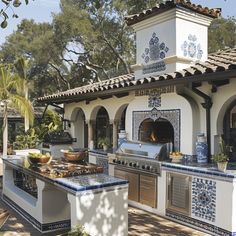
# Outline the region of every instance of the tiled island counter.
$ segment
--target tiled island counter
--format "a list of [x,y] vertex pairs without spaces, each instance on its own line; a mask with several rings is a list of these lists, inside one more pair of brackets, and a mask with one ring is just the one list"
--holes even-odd
[[27,165],[23,157],[14,156],[13,158],[7,158],[3,160],[4,165],[3,186],[3,193],[2,197],[4,201],[16,210],[36,228],[43,233],[60,229],[69,228],[78,225],[82,225],[91,236],[100,235],[122,235],[126,236],[128,233],[128,209],[127,196],[128,182],[117,178],[100,173],[96,174],[79,175],[70,177],[56,178],[36,171],[34,167]]

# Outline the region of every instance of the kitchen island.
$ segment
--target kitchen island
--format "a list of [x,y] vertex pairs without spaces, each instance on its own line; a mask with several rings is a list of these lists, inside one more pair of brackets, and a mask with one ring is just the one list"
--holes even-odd
[[56,230],[69,228],[78,225],[82,225],[91,236],[100,235],[128,235],[128,182],[124,180],[112,177],[101,173],[101,168],[95,165],[84,163],[83,165],[79,164],[61,162],[57,160],[53,160],[50,165],[36,166],[30,165],[24,157],[14,156],[9,156],[3,160],[4,167],[2,199],[8,204],[16,210],[36,228],[42,233]]

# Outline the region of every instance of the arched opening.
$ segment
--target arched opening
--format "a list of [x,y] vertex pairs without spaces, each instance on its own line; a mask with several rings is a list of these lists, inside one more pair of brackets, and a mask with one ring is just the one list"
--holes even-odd
[[149,118],[149,119],[144,120],[141,124],[139,128],[139,140],[144,142],[163,143],[174,143],[174,129],[172,125],[168,120],[161,118],[160,118],[155,121]]
[[224,117],[224,124],[223,126],[224,138],[226,145],[233,147],[231,148],[232,152],[229,153],[231,162],[232,161],[236,161],[236,99],[235,101],[231,103],[231,104],[227,110]]
[[95,138],[95,144],[96,148],[101,148],[98,144],[99,140],[102,139],[107,138],[109,143],[108,146],[110,147],[112,144],[112,126],[110,125],[108,112],[106,110],[104,107],[102,107],[98,110],[96,118]]
[[127,105],[122,112],[121,115],[119,126],[119,130],[125,130],[125,123],[126,125],[125,121],[126,117]]
[[88,129],[87,125],[85,121],[85,115],[82,109],[78,108],[74,110],[71,117],[71,120],[73,120],[74,128],[74,137],[76,138],[76,142],[75,145],[78,147],[83,148],[87,148],[88,146]]

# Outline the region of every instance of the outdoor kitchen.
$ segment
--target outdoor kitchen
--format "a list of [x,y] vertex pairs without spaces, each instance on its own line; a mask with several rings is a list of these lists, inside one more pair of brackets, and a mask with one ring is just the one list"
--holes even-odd
[[[126,18],[127,25],[132,27],[136,33],[136,64],[132,66],[134,73],[121,76],[47,96],[37,99],[41,103],[53,105],[64,104],[65,118],[70,124],[61,134],[54,134],[46,138],[41,148],[42,153],[50,153],[53,159],[47,164],[38,166],[27,163],[27,157],[23,159],[16,156],[4,159],[3,199],[20,213],[42,232],[49,231],[81,224],[92,235],[127,235],[128,216],[127,212],[128,204],[214,235],[236,235],[236,167],[235,160],[236,84],[236,48],[209,55],[207,49],[208,27],[212,19],[220,16],[220,10],[200,7],[185,1],[167,1],[167,3]],[[225,171],[220,171],[210,157],[219,152],[223,135],[225,147],[230,147],[229,156],[230,160]],[[86,158],[78,162],[65,160],[62,152],[70,146],[76,151],[86,151]],[[107,206],[109,214],[99,215]],[[85,201],[89,202],[87,207]]]

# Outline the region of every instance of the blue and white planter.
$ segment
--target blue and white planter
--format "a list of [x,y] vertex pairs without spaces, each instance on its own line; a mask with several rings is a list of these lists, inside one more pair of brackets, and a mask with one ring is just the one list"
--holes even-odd
[[127,141],[127,132],[126,134],[125,130],[121,130],[119,134],[118,132],[118,146],[120,146],[123,142]]
[[208,145],[206,140],[206,136],[205,138],[204,134],[199,134],[197,137],[196,147],[197,161],[199,163],[207,163],[208,161]]

